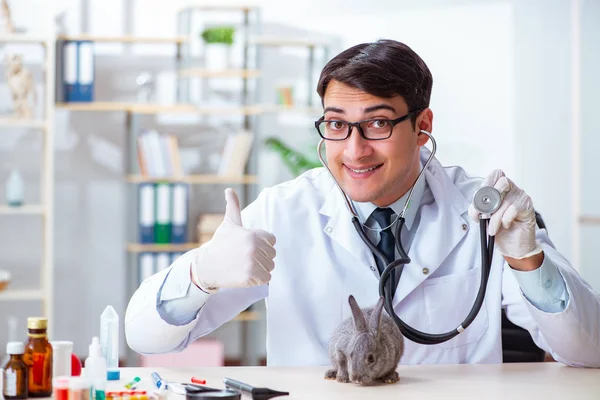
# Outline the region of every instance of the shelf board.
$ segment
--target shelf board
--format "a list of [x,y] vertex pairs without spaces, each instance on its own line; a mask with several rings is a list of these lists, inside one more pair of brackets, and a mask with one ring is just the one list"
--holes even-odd
[[0,34],[0,43],[36,43],[45,44],[52,39],[49,37],[37,35],[19,34]]
[[180,113],[202,115],[229,115],[236,114],[251,115],[264,112],[264,109],[260,106],[214,107],[200,107],[189,104],[149,104],[118,102],[74,102],[70,103],[57,103],[56,108],[72,111],[107,112],[114,111],[129,112],[139,114]]
[[248,45],[257,45],[277,47],[310,47],[323,46],[329,43],[325,40],[319,40],[315,39],[313,40],[301,38],[285,38],[274,36],[256,36],[248,39]]
[[19,300],[40,300],[44,298],[44,294],[42,290],[19,290],[7,289],[0,292],[0,301]]
[[283,105],[275,104],[273,105],[269,105],[263,106],[264,112],[289,112],[309,114],[319,115],[319,116],[323,114],[323,108],[315,106],[295,105]]
[[261,319],[261,313],[253,311],[244,311],[234,318],[234,321],[257,321]]
[[600,216],[580,216],[579,221],[580,223],[587,224],[596,224],[600,225]]
[[43,205],[24,205],[16,207],[5,205],[0,205],[0,214],[26,215],[29,214],[34,215],[38,214],[42,215],[45,213],[45,209]]
[[189,175],[181,177],[150,177],[139,175],[129,175],[127,179],[129,183],[149,183],[156,182],[179,183],[177,182],[192,184],[253,184],[257,182],[257,177],[253,175],[228,176],[224,175],[210,175],[207,174],[203,175]]
[[72,111],[129,111],[133,105],[131,103],[115,102],[71,102],[69,103],[56,103],[56,108],[69,110]]
[[47,123],[43,120],[40,120],[21,118],[10,116],[0,116],[0,127],[13,127],[28,128],[45,129]]
[[180,44],[188,41],[187,36],[163,37],[149,37],[128,35],[120,36],[103,36],[84,34],[78,35],[65,35],[57,37],[59,40],[72,41],[90,41],[100,43],[171,43]]
[[127,251],[131,253],[154,252],[185,252],[193,249],[199,247],[198,243],[190,242],[192,243],[172,244],[174,243],[162,244],[157,244],[153,243],[151,244],[131,243],[127,245]]
[[182,77],[214,78],[241,78],[246,79],[260,77],[260,71],[255,69],[228,69],[214,70],[203,68],[186,68],[179,71],[179,75]]
[[171,113],[179,113],[201,115],[228,115],[237,114],[250,115],[257,114],[262,112],[262,108],[258,106],[228,106],[218,107],[210,106],[202,107],[186,104],[164,105],[142,104],[136,104],[131,106],[130,111],[137,114],[148,114]]
[[205,11],[249,11],[256,8],[255,6],[228,5],[191,5],[180,8],[180,11],[198,10]]

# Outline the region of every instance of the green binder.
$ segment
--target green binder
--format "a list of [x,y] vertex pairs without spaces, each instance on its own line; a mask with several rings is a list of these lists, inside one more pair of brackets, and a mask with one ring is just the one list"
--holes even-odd
[[156,213],[154,231],[155,243],[164,244],[171,242],[171,226],[172,222],[171,209],[172,211],[171,202],[172,197],[171,193],[172,189],[172,184],[168,183],[156,183],[156,191],[155,189],[156,197],[155,201]]

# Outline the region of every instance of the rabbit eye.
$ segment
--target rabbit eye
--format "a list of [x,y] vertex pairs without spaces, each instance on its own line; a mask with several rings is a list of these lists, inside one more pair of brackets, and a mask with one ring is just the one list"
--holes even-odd
[[373,364],[375,360],[373,355],[371,354],[369,355],[368,355],[367,359],[367,363],[369,364]]

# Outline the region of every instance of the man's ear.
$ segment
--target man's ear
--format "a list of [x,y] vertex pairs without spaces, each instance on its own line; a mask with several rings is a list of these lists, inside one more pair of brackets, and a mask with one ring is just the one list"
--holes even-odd
[[[419,131],[424,130],[430,133],[432,132],[433,122],[433,111],[429,108],[427,108],[421,112],[418,117],[416,121],[416,126]],[[424,134],[420,134],[417,139],[417,144],[420,146],[424,146],[430,138]]]

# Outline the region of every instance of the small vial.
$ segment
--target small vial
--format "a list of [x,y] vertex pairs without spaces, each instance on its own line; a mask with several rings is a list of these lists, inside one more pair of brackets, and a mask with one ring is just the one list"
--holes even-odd
[[55,400],[68,400],[69,396],[69,377],[61,376],[62,377],[57,377],[53,379],[53,391]]
[[28,369],[23,359],[23,355],[25,350],[23,342],[7,342],[6,352],[10,357],[6,364],[3,367],[3,395],[5,399],[24,399],[28,398]]
[[92,400],[91,391],[91,382],[87,379],[83,377],[72,377],[69,381],[69,393],[68,400]]
[[120,380],[120,373],[118,364],[119,358],[119,319],[118,315],[112,306],[108,305],[101,315],[100,328],[101,326],[100,339],[103,356],[106,361],[107,371],[107,380]]

